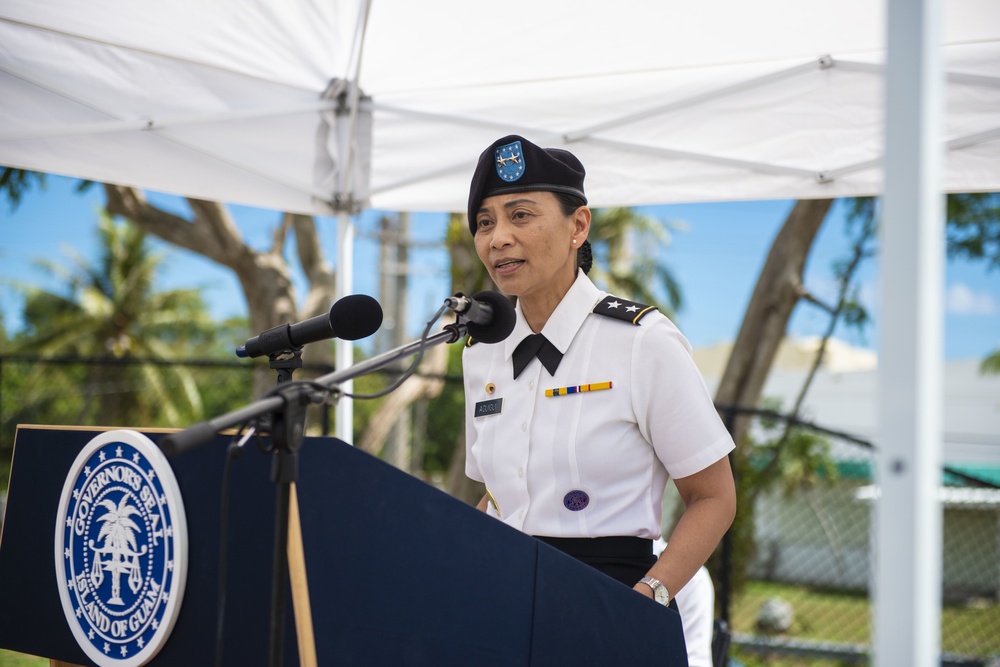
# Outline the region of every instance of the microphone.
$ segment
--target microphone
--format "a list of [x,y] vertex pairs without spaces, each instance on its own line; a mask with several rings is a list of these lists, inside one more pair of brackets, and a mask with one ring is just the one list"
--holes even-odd
[[469,298],[460,292],[445,300],[445,304],[459,315],[466,322],[468,332],[475,340],[485,343],[497,343],[507,338],[513,330],[516,322],[516,313],[514,307],[506,297],[496,291],[483,291]]
[[258,335],[247,340],[245,344],[236,348],[236,355],[242,358],[262,356],[299,348],[309,343],[336,337],[345,340],[357,340],[375,333],[381,325],[383,317],[381,306],[373,297],[359,294],[346,296],[334,303],[328,314],[318,316],[293,324],[284,324],[265,331]]

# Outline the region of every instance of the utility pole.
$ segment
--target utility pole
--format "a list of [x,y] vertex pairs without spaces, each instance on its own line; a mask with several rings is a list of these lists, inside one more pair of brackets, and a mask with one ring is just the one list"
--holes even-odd
[[[407,270],[409,259],[410,214],[402,211],[397,217],[394,226],[391,218],[383,217],[380,224],[381,238],[380,261],[380,291],[382,303],[390,315],[390,321],[383,326],[380,344],[383,351],[403,346],[406,342],[406,312],[408,300]],[[411,414],[409,409],[402,412],[390,432],[385,444],[383,458],[392,465],[406,472],[411,472],[411,447],[410,442]]]

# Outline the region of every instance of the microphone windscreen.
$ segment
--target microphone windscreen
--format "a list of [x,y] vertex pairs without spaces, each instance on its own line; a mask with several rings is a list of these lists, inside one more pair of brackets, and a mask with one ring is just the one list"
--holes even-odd
[[330,322],[337,338],[345,340],[357,340],[372,335],[380,328],[383,318],[383,311],[377,300],[367,295],[358,294],[346,296],[340,299],[331,307],[330,316]]
[[506,296],[494,291],[484,291],[472,296],[473,300],[489,305],[493,312],[493,318],[489,324],[483,325],[470,322],[467,325],[467,330],[474,340],[484,343],[495,343],[505,340],[512,332],[516,322],[516,313],[514,307]]

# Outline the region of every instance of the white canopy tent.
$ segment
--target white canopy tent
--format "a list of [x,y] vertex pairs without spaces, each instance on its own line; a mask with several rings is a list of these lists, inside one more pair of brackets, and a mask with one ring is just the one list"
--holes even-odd
[[[885,489],[882,501],[918,525],[934,506],[906,507],[925,485],[940,447],[933,330],[940,319],[940,235],[932,223],[935,192],[1000,190],[1000,5],[992,0],[893,0],[889,22],[883,4],[871,1],[763,0],[759,2],[656,0],[610,3],[593,0],[513,0],[492,4],[445,0],[423,2],[340,0],[179,0],[169,3],[129,0],[2,0],[0,12],[0,164],[282,210],[341,215],[339,291],[350,292],[352,237],[348,214],[363,208],[463,211],[472,166],[481,149],[503,134],[516,131],[544,145],[568,145],[588,167],[587,194],[597,206],[750,199],[835,197],[881,193],[886,119],[886,35],[896,35],[890,63],[889,156],[898,151],[894,199],[914,204],[886,206],[891,254],[886,260],[883,302],[900,306],[892,319],[900,328],[883,331],[883,375],[892,381],[882,390],[884,445],[901,471],[912,463],[921,479]],[[932,561],[916,561],[915,553],[940,551],[940,533],[932,523],[916,549],[890,538],[881,547],[879,573],[898,573],[878,594],[914,614],[878,614],[877,661],[927,665],[936,660],[936,618]],[[943,141],[947,152],[939,177],[932,150]],[[945,109],[933,84],[941,68]],[[910,646],[890,659],[883,649]],[[342,345],[337,359],[349,359],[350,346]],[[916,241],[905,243],[911,223]],[[892,400],[897,389],[909,400]]]
[[[0,159],[4,164],[267,208],[327,214],[365,206],[391,210],[462,211],[474,160],[489,142],[513,130],[546,145],[568,144],[588,166],[587,192],[596,206],[758,199],[835,197],[879,193],[882,185],[885,6],[873,0],[736,2],[513,0],[504,3],[376,1],[367,15],[360,0],[299,0],[281,3],[241,0],[180,0],[170,3],[99,0],[83,4],[65,0],[4,0],[0,5]],[[986,191],[1000,186],[1000,7],[991,0],[953,0],[945,6],[943,65],[948,74],[947,163],[943,184],[948,191]],[[335,116],[340,92],[347,127],[356,81],[374,113],[369,142],[352,164],[361,168],[350,184],[338,183],[337,166],[348,162]]]

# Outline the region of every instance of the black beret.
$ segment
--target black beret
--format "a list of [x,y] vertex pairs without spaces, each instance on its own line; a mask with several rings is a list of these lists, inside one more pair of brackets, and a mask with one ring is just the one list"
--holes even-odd
[[537,191],[547,191],[578,196],[586,204],[586,198],[583,187],[585,170],[578,158],[568,151],[554,148],[542,148],[518,135],[508,135],[494,142],[481,154],[471,183],[468,206],[468,219],[470,231],[475,235],[476,227],[476,215],[483,200],[491,196],[510,193]]

